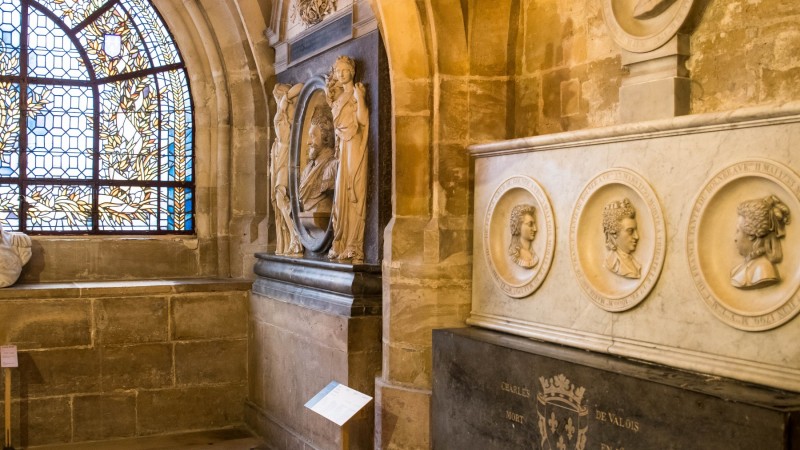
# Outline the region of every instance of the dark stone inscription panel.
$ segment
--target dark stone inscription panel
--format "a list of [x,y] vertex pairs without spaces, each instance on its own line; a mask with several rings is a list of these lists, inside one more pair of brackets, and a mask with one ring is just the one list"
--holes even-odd
[[497,449],[594,450],[664,450],[668,449],[733,450],[799,449],[800,394],[780,391],[618,358],[474,328],[435,330],[433,335],[434,369],[431,427],[433,448],[437,450]]
[[318,31],[290,44],[290,56],[292,62],[301,60],[327,48],[331,47],[331,43],[339,43],[349,39],[352,35],[352,14],[348,14],[338,19],[335,19]]

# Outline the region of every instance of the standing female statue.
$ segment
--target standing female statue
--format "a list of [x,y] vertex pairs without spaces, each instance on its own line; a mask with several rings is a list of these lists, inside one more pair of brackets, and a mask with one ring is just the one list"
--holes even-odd
[[332,112],[336,138],[336,156],[339,161],[332,214],[333,234],[334,232],[332,247],[328,254],[329,259],[348,260],[355,262],[362,262],[364,258],[364,238],[367,180],[367,140],[369,124],[369,113],[365,98],[365,86],[361,83],[354,83],[355,62],[347,56],[339,56],[326,78],[325,95]]
[[289,148],[290,133],[296,105],[295,101],[304,84],[291,85],[279,83],[273,88],[273,94],[277,105],[277,109],[274,119],[274,127],[276,135],[271,152],[272,161],[271,166],[276,227],[276,233],[277,237],[275,254],[280,255],[297,256],[302,254],[303,249],[300,243],[291,214],[291,205],[288,194]]
[[743,262],[731,270],[731,283],[734,287],[742,289],[754,289],[768,286],[776,283],[781,280],[774,264],[782,260],[783,255],[780,239],[785,236],[785,227],[790,221],[790,212],[787,206],[776,196],[772,195],[759,199],[746,201],[740,204],[737,209],[737,228],[734,241],[740,255],[745,258]]

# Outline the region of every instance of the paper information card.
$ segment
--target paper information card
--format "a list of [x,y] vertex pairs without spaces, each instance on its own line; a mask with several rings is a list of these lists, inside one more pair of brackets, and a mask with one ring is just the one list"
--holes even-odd
[[17,348],[15,345],[7,345],[3,346],[0,346],[0,367],[7,368],[18,367],[18,363]]
[[304,405],[306,407],[319,414],[340,426],[344,425],[347,421],[372,400],[372,397],[348,387],[335,381],[332,381]]

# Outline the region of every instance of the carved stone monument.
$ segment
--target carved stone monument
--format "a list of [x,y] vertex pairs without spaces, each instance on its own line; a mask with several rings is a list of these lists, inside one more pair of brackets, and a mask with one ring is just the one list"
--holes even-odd
[[[800,211],[800,182],[796,157],[800,140],[800,103],[796,103],[600,128],[471,145],[475,166],[472,308],[466,323],[517,335],[796,392],[800,392],[800,354],[794,345],[800,328],[800,240],[796,219]],[[535,233],[529,234],[538,264],[528,269],[514,262],[509,253],[513,235],[509,230],[511,212],[517,205],[535,205]],[[648,15],[669,4],[665,13],[682,3],[677,0],[671,3],[642,3],[639,13]],[[555,233],[555,254],[550,261],[544,245]],[[555,229],[551,232],[544,212],[550,202]],[[631,15],[638,0],[628,1]]]
[[[388,63],[378,31],[342,41],[335,48],[321,52],[318,46],[301,56],[301,44],[327,40],[338,22],[352,17],[352,13],[322,21],[292,46],[290,67],[276,65],[278,112],[275,123],[277,137],[271,158],[279,183],[277,191],[286,194],[275,208],[276,224],[292,222],[302,253],[291,257],[278,251],[292,239],[279,231],[269,241],[276,244],[276,252],[256,253],[255,276],[250,301],[252,338],[248,347],[254,374],[250,383],[245,419],[251,428],[288,447],[341,448],[342,431],[302,405],[333,379],[370,395],[375,392],[375,376],[381,365],[382,284],[381,279],[383,232],[391,216],[391,149],[391,104]],[[350,448],[372,448],[374,433],[374,407],[370,405],[348,423]],[[327,258],[333,244],[336,259]]]
[[291,201],[289,195],[289,141],[296,107],[295,100],[303,86],[300,82],[293,85],[278,83],[273,90],[277,108],[274,118],[275,139],[271,150],[271,175],[273,190],[273,202],[275,211],[276,237],[276,254],[280,255],[297,256],[302,254],[302,249],[291,213]]

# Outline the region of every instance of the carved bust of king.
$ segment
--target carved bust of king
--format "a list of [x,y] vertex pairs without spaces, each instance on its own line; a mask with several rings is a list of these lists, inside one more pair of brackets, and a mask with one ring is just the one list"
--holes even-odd
[[335,138],[333,120],[324,107],[317,107],[313,113],[309,130],[308,161],[301,175],[299,190],[300,202],[304,212],[330,213],[332,208],[333,194],[336,180],[337,162],[334,153]]

